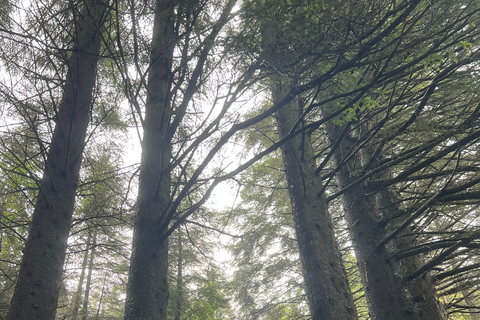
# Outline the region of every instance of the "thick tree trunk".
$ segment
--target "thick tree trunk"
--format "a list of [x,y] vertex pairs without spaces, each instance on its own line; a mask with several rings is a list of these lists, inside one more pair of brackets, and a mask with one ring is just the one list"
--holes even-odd
[[[335,239],[335,235],[325,198],[318,195],[323,188],[319,178],[315,176],[316,164],[309,135],[300,135],[289,141],[282,147],[284,163],[294,218],[295,227],[306,288],[312,319],[319,320],[357,319],[357,315],[340,252]],[[295,100],[276,113],[278,131],[280,138],[286,137],[299,117],[300,113],[299,102]],[[274,103],[283,98],[289,87],[283,88],[282,81],[275,81],[272,90]]]
[[89,118],[93,90],[101,41],[101,31],[107,6],[104,1],[88,0],[84,2],[88,9],[78,16],[77,27],[78,32],[75,38],[75,46],[69,64],[63,97],[56,119],[56,123],[37,200],[18,278],[7,319],[12,320],[55,319],[57,304],[62,277],[63,268],[74,205],[76,189]]
[[[424,320],[428,319],[435,320],[447,319],[436,297],[435,288],[428,278],[419,278],[409,284],[402,279],[406,272],[405,268],[414,269],[406,263],[402,266],[399,262],[390,258],[398,248],[399,243],[391,243],[396,248],[388,247],[380,250],[375,250],[376,245],[384,238],[387,232],[380,222],[379,208],[386,208],[386,202],[392,203],[387,197],[388,190],[376,195],[369,192],[365,184],[359,184],[343,195],[343,205],[366,297],[371,320]],[[352,183],[355,179],[352,174],[356,169],[353,159],[339,168],[337,176],[339,187],[345,187]],[[347,135],[334,153],[334,158],[339,164],[353,144],[352,137]],[[325,126],[327,134],[331,141],[336,141],[341,137],[341,128],[330,123]],[[408,237],[404,237],[402,241],[408,241]]]
[[[183,79],[183,75],[178,78],[176,92],[183,91],[182,101],[172,102],[172,95],[178,97],[176,93],[171,93],[173,78],[172,66],[173,58],[173,50],[177,40],[175,29],[176,23],[183,23],[182,11],[192,11],[199,2],[195,1],[187,3],[176,0],[157,0],[156,3],[152,43],[145,109],[145,119],[142,124],[144,131],[137,203],[137,214],[135,220],[131,262],[130,266],[125,313],[125,319],[158,320],[166,319],[168,296],[168,237],[161,233],[168,229],[172,217],[167,214],[170,202],[171,172],[172,140],[186,112],[187,107],[202,80],[203,69],[206,64],[208,56],[220,31],[229,20],[229,14],[237,1],[228,0],[222,12],[201,45],[194,60],[198,60],[188,80]],[[178,29],[186,28],[188,33],[192,32],[187,24]],[[186,84],[184,92],[182,84]]]
[[159,229],[165,221],[165,215],[170,198],[170,172],[165,171],[171,160],[171,141],[168,141],[166,135],[172,112],[170,104],[169,90],[171,85],[171,69],[174,41],[174,10],[175,1],[157,0],[152,43],[150,70],[147,89],[148,93],[145,109],[144,133],[142,145],[142,154],[137,203],[138,208],[135,221],[131,260],[127,290],[127,298],[125,310],[125,320],[165,320],[168,300],[168,240],[160,240]]

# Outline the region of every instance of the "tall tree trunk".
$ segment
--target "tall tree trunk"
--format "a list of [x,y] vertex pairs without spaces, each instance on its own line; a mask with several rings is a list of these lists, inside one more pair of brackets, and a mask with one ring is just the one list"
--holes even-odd
[[[303,270],[304,278],[312,319],[319,320],[357,319],[357,313],[341,256],[336,240],[332,223],[324,196],[318,196],[323,187],[319,179],[315,174],[316,166],[310,135],[304,134],[290,140],[282,147],[284,163],[293,213],[296,233]],[[301,112],[298,101],[294,100],[276,113],[278,131],[280,138],[287,136],[299,117]],[[281,80],[275,80],[272,88],[274,102],[281,100],[289,90],[290,86],[284,86]]]
[[106,11],[106,0],[85,0],[84,5],[89,8],[77,15],[75,44],[69,63],[62,101],[55,119],[56,123],[33,215],[30,230],[7,320],[54,319],[55,317],[68,239],[75,200],[75,196],[91,107],[91,103],[101,42],[101,31]]
[[79,281],[72,305],[72,320],[77,320],[78,312],[80,306],[83,289],[83,285],[85,277],[87,266],[89,254],[89,249],[91,245],[91,232],[89,228],[85,251],[81,267],[81,272],[80,276]]
[[[227,1],[222,12],[199,47],[194,60],[197,60],[192,72],[187,72],[189,79],[185,80],[183,75],[177,78],[176,85],[172,94],[173,75],[172,68],[174,47],[178,39],[175,28],[176,22],[183,23],[182,11],[194,9],[198,3],[202,7],[204,3],[195,1],[186,3],[178,0],[157,0],[156,3],[152,42],[145,108],[145,119],[142,124],[144,131],[142,145],[142,153],[133,241],[125,311],[125,319],[160,320],[166,319],[168,296],[168,236],[162,233],[168,228],[173,216],[168,215],[170,201],[172,144],[172,140],[184,117],[188,106],[203,80],[203,70],[220,31],[229,20],[230,13],[236,2],[232,0]],[[186,28],[186,34],[193,32],[188,23],[179,29]],[[181,101],[172,102],[172,98],[182,96]],[[185,84],[185,91],[180,84]],[[182,94],[176,95],[181,90]]]
[[[398,261],[391,259],[392,253],[398,250],[398,244],[391,243],[389,247],[380,250],[375,250],[376,245],[385,237],[387,231],[381,223],[379,209],[386,207],[387,202],[392,203],[387,189],[376,195],[371,193],[365,184],[359,184],[343,195],[343,206],[359,269],[368,305],[371,320],[436,320],[447,319],[436,297],[435,288],[428,278],[418,278],[414,283],[407,283],[402,276],[406,273],[404,268],[409,268],[408,264],[401,265]],[[356,179],[350,174],[358,169],[355,165],[355,158],[340,166],[337,174],[337,178],[340,188],[347,186]],[[344,157],[353,145],[355,139],[347,134],[333,155],[337,164],[341,163]],[[332,141],[340,140],[342,128],[330,123],[325,126],[328,137]],[[409,241],[406,236],[402,241]],[[356,160],[362,162],[357,155]]]
[[83,303],[83,307],[81,313],[82,317],[81,318],[82,320],[86,320],[88,316],[88,307],[90,295],[92,277],[94,265],[94,261],[96,253],[96,246],[97,232],[96,230],[93,236],[91,254],[90,252],[90,257],[88,265],[88,272],[86,284],[85,289],[85,293]]
[[176,283],[177,287],[177,296],[176,307],[174,313],[174,320],[181,320],[182,307],[183,293],[183,254],[182,237],[182,233],[180,227],[178,230],[178,239],[177,246],[178,252],[177,275]]
[[148,95],[145,107],[145,120],[143,124],[144,132],[142,146],[142,153],[135,223],[125,311],[125,320],[165,320],[168,300],[168,240],[160,240],[159,229],[165,221],[165,214],[170,198],[170,172],[165,171],[171,160],[171,143],[166,136],[172,112],[170,104],[169,92],[171,85],[171,70],[174,42],[174,9],[175,1],[157,0],[156,4],[149,77],[147,88]]

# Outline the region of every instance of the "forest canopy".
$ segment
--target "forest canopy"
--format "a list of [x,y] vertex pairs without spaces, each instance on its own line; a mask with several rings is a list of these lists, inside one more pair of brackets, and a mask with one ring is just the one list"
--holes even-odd
[[16,320],[45,319],[206,320],[210,319],[417,320],[480,320],[480,154],[480,1],[372,0],[249,0],[99,0],[43,1],[0,0],[0,319]]

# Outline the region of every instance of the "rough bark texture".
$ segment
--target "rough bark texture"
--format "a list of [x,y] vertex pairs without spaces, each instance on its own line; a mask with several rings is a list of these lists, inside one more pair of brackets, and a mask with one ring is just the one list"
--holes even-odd
[[[292,208],[294,217],[295,227],[306,288],[312,319],[319,320],[357,319],[356,310],[339,249],[335,239],[334,231],[326,202],[323,196],[317,196],[323,188],[319,178],[315,176],[316,163],[309,135],[300,135],[286,143],[282,148],[284,162]],[[295,100],[276,113],[278,131],[280,138],[285,137],[289,132],[299,117],[300,111],[298,101]],[[275,81],[272,92],[274,101],[281,100],[289,89],[283,88],[281,81]]]
[[[368,305],[371,320],[424,320],[428,319],[435,320],[447,319],[436,297],[435,288],[429,278],[419,278],[409,283],[403,280],[403,275],[407,274],[405,268],[414,269],[413,260],[401,265],[399,261],[390,258],[400,245],[406,245],[397,242],[382,250],[375,250],[375,246],[384,238],[387,232],[380,222],[380,208],[387,208],[386,201],[392,203],[383,192],[376,195],[371,193],[365,184],[359,184],[343,195],[343,204],[346,217]],[[340,167],[337,178],[340,187],[344,187],[352,183],[356,179],[351,175],[355,170],[355,158]],[[352,138],[347,135],[334,153],[334,158],[339,164],[353,144]],[[327,134],[332,141],[336,141],[340,136],[341,128],[330,123],[326,125]],[[407,242],[409,237],[403,237],[403,242]],[[357,164],[359,160],[357,156]]]
[[62,100],[56,119],[56,124],[49,150],[29,233],[15,289],[7,319],[11,320],[54,319],[62,276],[63,268],[74,205],[76,189],[91,107],[92,93],[95,82],[96,69],[101,40],[101,30],[106,8],[104,1],[84,1],[89,8],[78,18],[77,25],[78,32],[70,61]]
[[132,252],[127,289],[127,298],[125,312],[125,320],[165,320],[168,300],[168,240],[161,241],[158,231],[165,219],[164,215],[170,199],[170,172],[165,171],[171,160],[171,142],[166,137],[171,115],[169,91],[171,84],[171,68],[174,40],[174,1],[157,0],[156,6],[149,77],[147,89],[148,93],[145,109],[144,133],[142,145],[142,154],[137,203],[138,208],[135,222]]

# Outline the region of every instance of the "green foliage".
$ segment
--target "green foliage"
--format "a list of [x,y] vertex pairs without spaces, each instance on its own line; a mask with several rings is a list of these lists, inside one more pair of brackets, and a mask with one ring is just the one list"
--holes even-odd
[[[220,249],[217,244],[218,240],[216,233],[212,230],[206,229],[194,224],[188,224],[181,227],[181,231],[175,232],[171,239],[170,253],[169,254],[171,263],[170,274],[170,296],[167,319],[175,319],[180,305],[180,315],[181,319],[215,320],[234,319],[231,308],[231,283],[224,274],[226,266],[214,260],[216,258],[215,249]],[[181,252],[178,246],[181,240]],[[209,215],[218,216],[217,212]],[[181,267],[181,276],[178,272]],[[179,283],[183,286],[178,288]]]
[[[97,313],[103,319],[122,319],[124,310],[124,284],[127,280],[129,255],[128,249],[130,240],[128,234],[131,221],[130,213],[125,210],[126,199],[124,199],[125,190],[124,185],[126,176],[119,174],[119,169],[122,164],[121,159],[121,153],[114,144],[109,147],[104,144],[100,150],[93,148],[87,153],[82,172],[82,182],[78,190],[78,199],[70,237],[65,270],[72,270],[67,273],[65,279],[66,285],[65,302],[68,307],[59,309],[58,317],[68,317],[72,315],[73,302],[81,270],[81,263],[86,249],[88,255],[94,254],[94,269],[92,273],[92,285],[90,289],[88,308],[87,313],[92,316]],[[95,245],[87,241],[94,232],[96,236]],[[85,289],[82,290],[80,304],[81,306],[85,298]]]
[[296,319],[307,315],[308,311],[303,289],[301,269],[293,226],[293,222],[281,157],[279,153],[275,153],[252,166],[243,174],[241,182],[243,187],[241,192],[242,202],[241,206],[235,210],[235,224],[244,234],[241,240],[235,241],[230,247],[235,262],[236,270],[234,274],[235,299],[239,305],[242,319]]
[[23,249],[28,233],[31,218],[32,208],[37,192],[38,173],[42,170],[41,163],[41,157],[34,133],[25,126],[18,126],[11,132],[5,132],[0,137],[0,170],[1,174],[0,183],[0,250],[1,254],[0,265],[0,317],[4,316],[8,310],[8,308],[15,284],[16,277],[21,263],[21,257],[20,253]]
[[[366,183],[382,183],[383,176],[395,177],[478,130],[479,81],[478,76],[478,1],[422,1],[409,16],[384,37],[381,33],[402,14],[400,9],[407,1],[356,1],[254,0],[244,1],[226,36],[216,44],[216,53],[206,61],[205,70],[196,84],[200,88],[174,138],[174,148],[179,154],[202,128],[203,104],[217,87],[207,78],[226,56],[234,62],[225,69],[243,70],[257,61],[259,78],[275,75],[299,85],[324,76],[324,81],[300,96],[306,112],[305,125],[343,109],[332,121],[336,125],[351,125],[358,130],[359,141],[380,154],[367,168],[353,168],[351,177],[362,179],[369,169],[375,169],[410,154],[405,160],[389,167],[384,175],[372,175]],[[250,167],[240,178],[242,204],[230,213],[216,213],[201,207],[192,224],[182,225],[188,237],[183,253],[184,283],[183,315],[189,319],[234,319],[234,305],[243,319],[299,319],[308,317],[290,207],[280,152],[275,152]],[[128,249],[131,219],[125,183],[130,177],[118,174],[127,126],[135,122],[124,113],[125,96],[142,104],[146,96],[143,86],[149,62],[152,3],[118,2],[119,10],[114,10],[115,19],[104,36],[105,41],[97,79],[97,88],[84,164],[69,249],[63,302],[69,303],[79,275],[78,269],[89,229],[99,232],[94,274],[95,284],[90,299],[91,311],[101,304],[100,319],[121,319],[123,312],[123,296],[128,266]],[[4,313],[11,295],[37,191],[37,186],[61,94],[66,62],[71,53],[70,11],[63,2],[32,3],[21,25],[8,18],[14,5],[13,1],[0,1],[2,67],[12,77],[1,82],[2,114],[23,124],[1,137],[0,156],[1,185],[0,204],[0,293],[0,314]],[[411,180],[399,181],[389,188],[397,192],[407,213],[437,192],[451,176],[451,186],[461,186],[464,181],[475,181],[479,165],[478,142],[473,142],[431,163],[421,171],[410,174]],[[191,75],[206,36],[211,31],[217,9],[224,5],[223,1],[180,1],[179,9],[163,13],[175,17],[179,35],[173,66],[172,86],[176,87],[178,96],[185,95],[186,86],[182,79]],[[450,203],[436,202],[427,215],[414,221],[418,229],[416,237],[421,244],[476,235],[478,201],[469,199]],[[222,229],[228,221],[244,236],[231,241],[229,248],[235,257],[233,283],[224,273],[223,267],[209,260],[219,248],[216,234],[197,224]],[[269,117],[237,135],[244,148],[243,155],[256,153],[278,140],[274,118]],[[439,284],[444,302],[453,310],[452,319],[469,319],[461,314],[463,293],[457,290],[463,284],[473,291],[478,269],[468,274],[446,279]],[[366,318],[365,303],[354,256],[347,252],[344,257],[359,309]],[[458,260],[447,260],[437,268],[451,272],[453,262],[460,267],[476,261],[470,247],[458,253]],[[180,254],[171,248],[171,302],[177,298],[174,263]],[[178,188],[190,180],[194,159],[174,173],[180,175]],[[183,212],[199,199],[204,189],[202,185],[178,209]],[[311,134],[319,140],[319,161],[326,153],[323,133],[319,129]],[[243,116],[248,119],[272,106],[266,101]],[[415,152],[450,131],[450,136],[420,152]],[[270,84],[264,79],[254,89],[257,96]],[[428,246],[427,258],[433,258],[443,250]],[[452,66],[455,71],[436,82],[436,77]],[[333,165],[328,164],[320,176],[328,178]],[[414,115],[416,119],[401,132],[397,131]],[[346,247],[349,239],[339,234],[339,242]],[[427,93],[432,84],[439,88],[428,98]],[[426,97],[428,102],[417,116],[418,107]],[[387,222],[400,214],[386,212]],[[468,187],[467,192],[479,192],[476,184]],[[165,114],[176,118],[176,106]],[[337,192],[333,181],[326,193]],[[449,177],[438,175],[442,172],[452,172]],[[140,30],[135,33],[129,28],[134,25]],[[473,301],[478,305],[478,294]]]
[[205,276],[191,279],[197,284],[198,288],[189,295],[189,310],[185,311],[185,316],[190,319],[201,320],[216,320],[231,319],[232,313],[231,315],[229,300],[226,293],[226,285],[227,283],[224,277],[219,271],[212,267],[208,269]]

